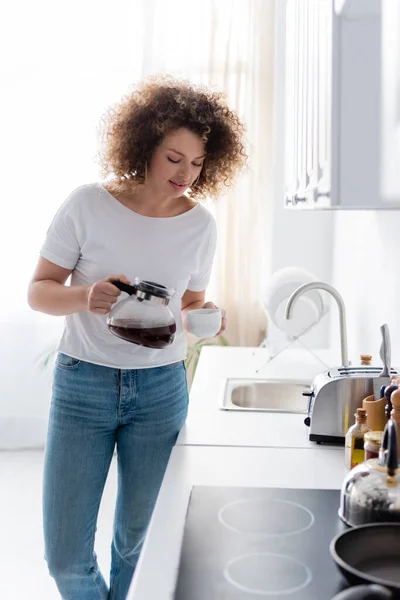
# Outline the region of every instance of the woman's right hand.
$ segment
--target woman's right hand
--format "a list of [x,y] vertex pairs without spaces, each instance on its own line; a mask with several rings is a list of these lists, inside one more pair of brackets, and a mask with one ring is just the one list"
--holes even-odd
[[111,275],[104,279],[97,282],[90,287],[88,293],[88,310],[93,313],[103,315],[109,313],[113,305],[116,301],[121,293],[119,289],[110,282],[117,280],[130,285],[130,282],[126,276],[121,274],[117,275]]

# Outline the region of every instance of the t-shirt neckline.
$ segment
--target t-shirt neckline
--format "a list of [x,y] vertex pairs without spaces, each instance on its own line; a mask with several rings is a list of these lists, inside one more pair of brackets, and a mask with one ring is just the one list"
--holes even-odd
[[199,203],[197,202],[195,206],[187,211],[180,214],[169,217],[153,217],[141,214],[126,206],[122,203],[114,196],[100,183],[97,184],[101,191],[106,193],[112,200],[116,204],[121,207],[124,212],[128,212],[139,218],[144,219],[155,221],[169,221],[181,218],[191,214],[198,209]]

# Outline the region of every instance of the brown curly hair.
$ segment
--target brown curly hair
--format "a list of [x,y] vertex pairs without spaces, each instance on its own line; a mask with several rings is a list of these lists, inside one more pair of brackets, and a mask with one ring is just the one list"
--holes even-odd
[[223,94],[188,82],[165,77],[156,77],[140,84],[118,104],[111,107],[102,118],[100,132],[102,143],[99,155],[100,166],[105,177],[112,175],[118,187],[125,188],[144,183],[147,163],[151,160],[153,152],[166,134],[181,127],[187,128],[196,134],[204,141],[206,154],[204,165],[198,179],[190,191],[191,197],[202,198],[216,195],[232,184],[235,176],[246,164],[247,156],[244,145],[244,127],[235,111],[228,109]]

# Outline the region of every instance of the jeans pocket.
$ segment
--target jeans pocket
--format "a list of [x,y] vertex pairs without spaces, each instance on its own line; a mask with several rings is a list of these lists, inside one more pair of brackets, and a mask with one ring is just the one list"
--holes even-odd
[[62,369],[67,369],[69,370],[78,368],[82,361],[78,359],[74,358],[62,353],[58,353],[57,355],[56,362],[56,367],[58,367]]

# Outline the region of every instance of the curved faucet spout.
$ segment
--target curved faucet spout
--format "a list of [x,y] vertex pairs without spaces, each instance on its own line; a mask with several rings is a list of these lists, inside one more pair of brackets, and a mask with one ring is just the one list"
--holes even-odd
[[346,311],[343,299],[337,290],[332,286],[323,282],[312,282],[302,285],[293,292],[287,302],[285,314],[286,319],[291,319],[294,305],[297,300],[302,294],[314,289],[320,289],[326,291],[332,295],[336,301],[339,309],[340,326],[341,356],[342,366],[348,366],[349,364],[348,358],[347,339]]

